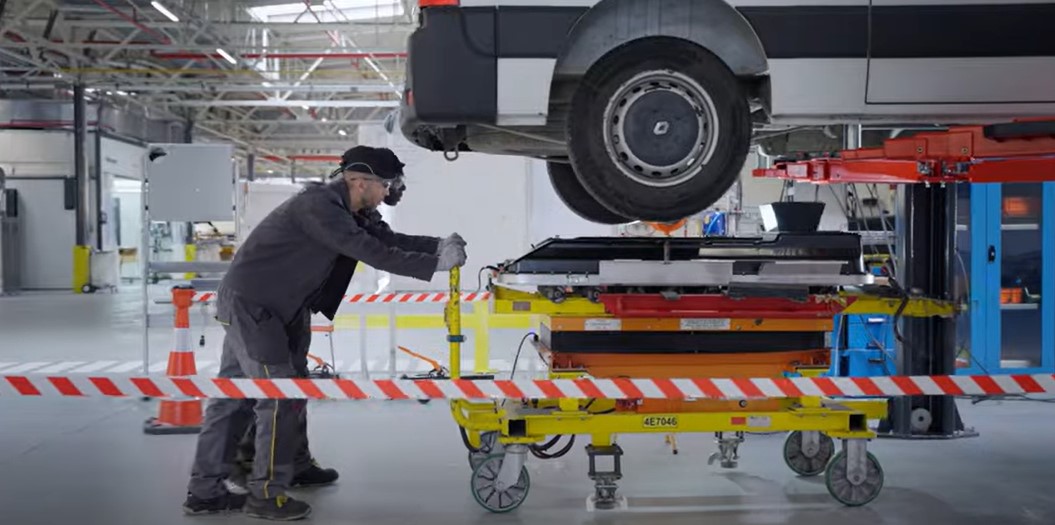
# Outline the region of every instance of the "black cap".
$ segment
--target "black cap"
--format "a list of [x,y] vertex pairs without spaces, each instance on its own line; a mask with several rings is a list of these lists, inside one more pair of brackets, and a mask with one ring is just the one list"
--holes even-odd
[[356,146],[346,151],[343,155],[338,172],[350,170],[365,173],[370,173],[383,179],[390,180],[403,176],[403,167],[405,166],[389,148],[377,148],[366,146]]

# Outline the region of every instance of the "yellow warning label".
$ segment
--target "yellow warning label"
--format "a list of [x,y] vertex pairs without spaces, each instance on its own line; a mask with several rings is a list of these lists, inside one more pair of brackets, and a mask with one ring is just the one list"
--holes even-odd
[[678,420],[677,416],[645,416],[642,420],[642,426],[645,428],[678,428]]

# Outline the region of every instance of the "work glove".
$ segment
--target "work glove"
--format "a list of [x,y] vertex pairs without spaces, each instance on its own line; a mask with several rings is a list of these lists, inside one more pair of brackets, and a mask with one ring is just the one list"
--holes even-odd
[[454,244],[447,244],[439,253],[439,258],[437,266],[437,271],[448,271],[456,267],[462,266],[466,263],[467,257],[464,247]]
[[437,254],[442,253],[445,248],[450,245],[458,246],[464,250],[464,249],[467,244],[465,240],[457,233],[452,233],[451,235],[440,240],[437,249]]

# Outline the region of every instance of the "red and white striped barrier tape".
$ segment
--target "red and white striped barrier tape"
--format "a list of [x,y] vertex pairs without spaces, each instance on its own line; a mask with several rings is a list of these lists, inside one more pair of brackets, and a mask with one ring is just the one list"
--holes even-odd
[[837,397],[888,397],[930,395],[995,395],[1055,393],[1055,376],[1048,374],[1032,375],[960,376],[916,376],[857,378],[824,378],[627,379],[507,380],[361,380],[339,379],[238,379],[187,377],[0,376],[0,396],[65,397],[144,397],[186,399],[190,398],[363,400],[450,399],[486,400],[491,399],[526,399],[589,398],[612,399],[764,399],[812,396]]
[[[445,292],[395,292],[397,293],[374,294],[356,294],[344,296],[344,302],[351,303],[443,303],[448,301],[450,294]],[[490,292],[462,292],[460,298],[461,302],[473,302],[489,300],[491,296]],[[194,301],[199,303],[212,301],[216,297],[216,292],[204,292],[195,294]]]
[[[408,293],[366,294],[346,295],[344,301],[350,303],[443,303],[449,300],[450,294],[442,292],[412,292]],[[488,300],[491,296],[490,292],[461,292],[460,297],[460,302],[472,302]]]

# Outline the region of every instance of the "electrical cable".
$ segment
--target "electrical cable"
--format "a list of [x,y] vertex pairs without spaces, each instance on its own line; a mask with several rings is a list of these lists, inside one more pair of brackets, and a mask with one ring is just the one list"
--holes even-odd
[[890,240],[892,236],[891,234],[894,230],[894,225],[890,224],[887,219],[886,210],[881,206],[879,197],[878,186],[877,184],[866,185],[866,187],[869,191],[870,196],[876,200],[880,214],[881,224],[883,228],[884,236],[887,242],[888,252],[892,257],[894,253],[894,248],[892,243]]
[[474,293],[478,293],[483,289],[482,280],[482,275],[485,270],[491,270],[496,272],[500,270],[496,267],[488,265],[488,266],[481,267],[477,274],[477,286]]
[[908,293],[900,284],[897,279],[891,276],[889,279],[889,283],[896,293],[901,297],[901,301],[893,317],[893,325],[895,337],[902,345],[907,347],[909,346],[901,332],[898,324],[908,304],[910,297]]
[[[893,258],[894,252],[894,247],[891,240],[892,236],[891,234],[894,230],[893,225],[889,224],[886,214],[887,211],[881,206],[877,184],[865,185],[870,195],[876,202],[879,213],[880,223],[883,229],[884,240],[887,247],[889,256]],[[892,266],[889,270],[894,275]]]
[[845,218],[849,219],[850,215],[846,207],[843,202],[838,196],[831,185],[826,185],[838,205]]
[[562,435],[556,435],[549,441],[541,445],[533,444],[532,446],[538,450],[544,452],[549,450],[553,448],[559,441]]
[[[860,227],[859,232],[862,231],[866,233],[867,237],[871,237],[872,231],[868,221],[868,217],[861,202],[856,184],[852,183],[847,186],[847,205],[851,212],[853,218],[859,220]],[[874,244],[865,244],[873,254],[878,254],[879,250]]]
[[[890,276],[889,280],[891,287],[901,296],[902,300],[894,316],[893,323],[895,338],[905,347],[911,349],[911,345],[906,341],[901,332],[899,326],[899,321],[910,299],[908,292],[900,285],[896,278]],[[987,368],[976,359],[973,354],[969,354],[971,359],[982,371],[986,375],[991,375]]]
[[533,332],[528,332],[521,340],[518,346],[515,356],[510,376],[510,380],[514,379],[517,365],[522,350],[524,345],[529,338],[534,338],[534,341],[538,342],[538,336]]
[[576,440],[576,436],[572,435],[565,446],[552,454],[547,453],[548,449],[555,445],[564,436],[558,435],[546,444],[550,447],[531,445],[529,446],[529,450],[533,456],[543,460],[556,459],[564,456],[570,452]]
[[865,329],[865,331],[875,347],[880,351],[883,357],[880,364],[882,365],[885,373],[889,376],[895,375],[888,365],[888,361],[894,361],[896,365],[896,359],[891,358],[886,348],[881,343],[872,331]]

